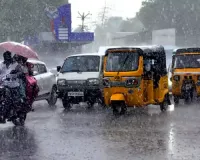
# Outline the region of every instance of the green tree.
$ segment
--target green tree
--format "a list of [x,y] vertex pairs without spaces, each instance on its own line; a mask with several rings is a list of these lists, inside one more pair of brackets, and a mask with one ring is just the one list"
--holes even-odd
[[135,18],[128,18],[122,22],[121,27],[120,25],[121,32],[139,32],[143,30],[144,26],[138,18],[134,17]]
[[146,29],[152,30],[157,29],[172,28],[170,27],[176,28],[178,34],[190,35],[194,35],[199,34],[200,29],[197,27],[200,22],[200,16],[199,11],[200,13],[200,1],[198,0],[150,0],[147,0],[143,1],[142,7],[138,13],[137,16],[141,21],[144,25]]

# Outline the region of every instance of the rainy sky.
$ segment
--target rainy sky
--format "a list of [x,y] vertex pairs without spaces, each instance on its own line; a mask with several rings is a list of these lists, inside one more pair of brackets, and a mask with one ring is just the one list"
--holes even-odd
[[[72,22],[73,28],[78,26],[79,25],[81,21],[77,18],[78,16],[78,11],[82,12],[86,12],[86,13],[90,11],[92,14],[92,16],[88,19],[86,23],[90,23],[94,22],[98,20],[98,13],[101,12],[102,12],[104,5],[105,7],[105,0],[69,0],[69,4],[70,2],[72,5]],[[125,18],[128,17],[128,18],[133,17],[134,17],[136,12],[138,12],[141,6],[142,0],[107,0],[106,2],[106,6],[110,8],[109,10],[108,8],[109,13],[108,16],[121,16]]]

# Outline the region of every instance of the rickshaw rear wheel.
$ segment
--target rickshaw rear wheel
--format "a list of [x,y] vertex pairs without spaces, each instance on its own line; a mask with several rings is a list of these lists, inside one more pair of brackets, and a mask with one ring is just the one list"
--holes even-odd
[[167,95],[166,95],[163,101],[160,105],[160,110],[163,112],[167,110],[168,108],[168,99]]

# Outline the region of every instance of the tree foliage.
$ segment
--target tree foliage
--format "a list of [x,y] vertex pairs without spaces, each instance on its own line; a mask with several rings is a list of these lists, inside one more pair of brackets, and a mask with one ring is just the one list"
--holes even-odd
[[45,14],[44,10],[46,6],[52,5],[56,7],[61,5],[67,2],[66,0],[36,0],[1,0],[0,3],[1,10],[0,11],[0,19],[1,23],[0,26],[1,30],[0,31],[1,41],[5,41],[9,35],[12,41],[13,40],[19,41],[23,40],[24,36],[31,35],[33,35],[42,31],[48,31],[50,22],[48,18]]
[[169,28],[176,28],[178,34],[191,35],[196,35],[200,33],[200,29],[197,24],[200,24],[200,1],[198,0],[144,0],[141,8],[137,15],[137,18],[141,20],[141,21],[144,25],[146,29],[151,30]]

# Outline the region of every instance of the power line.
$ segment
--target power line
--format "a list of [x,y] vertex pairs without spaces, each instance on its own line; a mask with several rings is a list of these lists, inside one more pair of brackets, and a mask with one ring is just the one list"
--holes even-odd
[[108,17],[107,15],[109,11],[110,9],[111,11],[111,8],[107,6],[107,1],[105,0],[105,5],[104,3],[103,11],[99,13],[99,17],[101,18],[101,25],[104,26],[105,22]]

